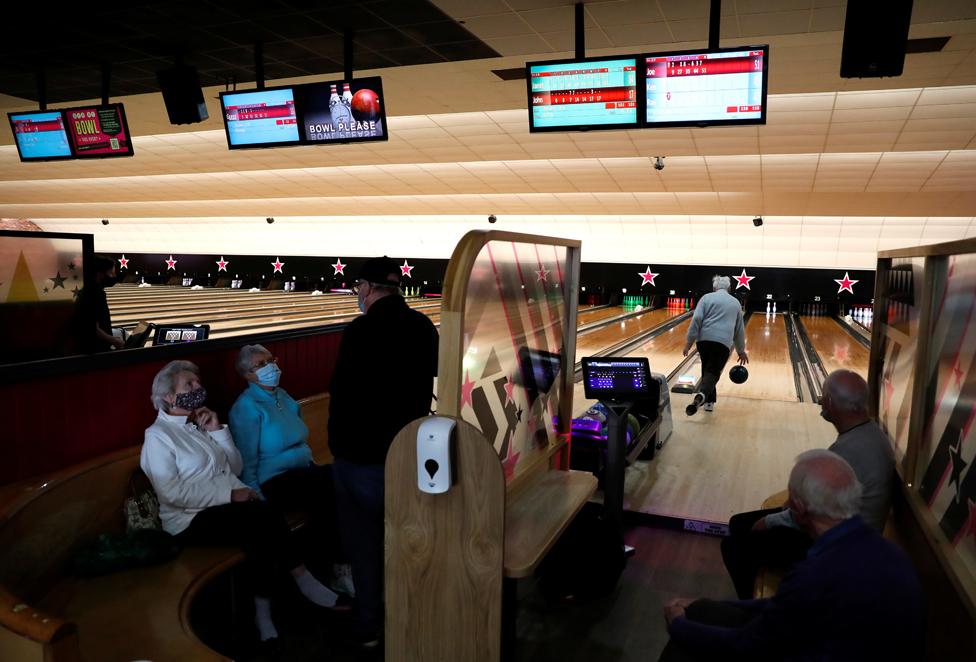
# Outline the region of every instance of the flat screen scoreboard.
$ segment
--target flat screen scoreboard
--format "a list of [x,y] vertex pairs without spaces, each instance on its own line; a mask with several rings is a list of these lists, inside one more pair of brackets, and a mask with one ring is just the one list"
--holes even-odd
[[636,56],[611,59],[592,59],[563,62],[529,63],[527,77],[529,91],[530,131],[613,128],[637,128],[639,94]]
[[759,47],[742,50],[725,50],[686,52],[645,56],[646,111],[645,123],[647,127],[728,124],[750,124],[765,123],[766,95],[767,47]]
[[235,93],[225,93],[221,95],[228,143],[231,148],[248,146],[297,144],[299,140],[299,132],[295,106],[294,93],[292,88],[263,90]]
[[134,152],[123,104],[114,104],[85,106],[62,109],[13,113],[8,114],[20,158],[24,161],[34,161],[132,156]]
[[35,112],[15,113],[9,114],[9,119],[21,161],[65,159],[72,158],[71,148],[68,139],[63,117],[60,111],[39,111]]

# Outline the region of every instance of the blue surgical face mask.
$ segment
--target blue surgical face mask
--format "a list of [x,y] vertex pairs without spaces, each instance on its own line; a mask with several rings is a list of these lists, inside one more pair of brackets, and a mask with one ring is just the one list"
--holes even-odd
[[279,383],[281,371],[275,362],[270,362],[254,371],[260,385],[271,387],[277,387]]
[[365,293],[361,286],[358,295],[358,299],[357,301],[359,310],[363,313],[366,313],[365,297]]

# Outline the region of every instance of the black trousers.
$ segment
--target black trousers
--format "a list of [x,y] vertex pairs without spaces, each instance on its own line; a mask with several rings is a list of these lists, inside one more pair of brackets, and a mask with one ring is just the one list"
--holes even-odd
[[716,403],[716,385],[730,356],[731,350],[721,343],[710,341],[697,341],[696,346],[701,360],[702,376],[699,389],[705,396],[705,403]]
[[760,567],[766,566],[786,570],[796,563],[804,559],[813,541],[807,534],[799,530],[783,526],[774,527],[758,532],[752,531],[752,527],[759,519],[782,510],[778,508],[754,511],[734,515],[729,521],[730,535],[721,541],[721,550],[724,562],[740,599],[750,599],[753,595],[755,581]]
[[299,539],[305,552],[304,557],[313,563],[332,563],[341,561],[344,557],[339,536],[332,471],[330,465],[314,465],[290,470],[274,476],[261,485],[261,490],[267,501],[282,513],[299,512],[308,514],[308,524],[299,531]]
[[[689,605],[685,612],[685,616],[690,620],[709,625],[728,627],[741,627],[747,624],[759,613],[734,604],[704,599],[700,599]],[[669,641],[659,658],[659,662],[712,662],[688,651],[673,641]],[[723,660],[731,660],[736,658],[727,657]]]
[[289,571],[301,565],[301,560],[292,541],[289,528],[284,518],[274,507],[264,501],[231,502],[205,509],[195,515],[188,527],[177,536],[182,543],[188,545],[241,547],[245,555],[244,570],[257,596],[269,596],[276,576],[283,571]]

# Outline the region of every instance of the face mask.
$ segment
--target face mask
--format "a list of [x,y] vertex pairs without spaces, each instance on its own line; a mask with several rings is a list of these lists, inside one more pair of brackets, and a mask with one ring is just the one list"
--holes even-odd
[[278,386],[281,374],[281,369],[273,362],[265,365],[254,371],[260,385],[274,387]]
[[175,406],[181,409],[192,411],[197,409],[203,405],[206,400],[207,393],[205,388],[200,387],[192,391],[185,393],[176,394]]
[[358,307],[361,312],[365,314],[366,313],[365,298],[365,293],[361,286],[358,295]]

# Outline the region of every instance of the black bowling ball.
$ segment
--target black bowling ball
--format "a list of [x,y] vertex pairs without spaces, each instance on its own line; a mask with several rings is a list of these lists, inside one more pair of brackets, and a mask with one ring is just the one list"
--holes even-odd
[[744,383],[748,378],[748,371],[743,365],[736,365],[729,370],[729,378],[733,383],[740,384]]

